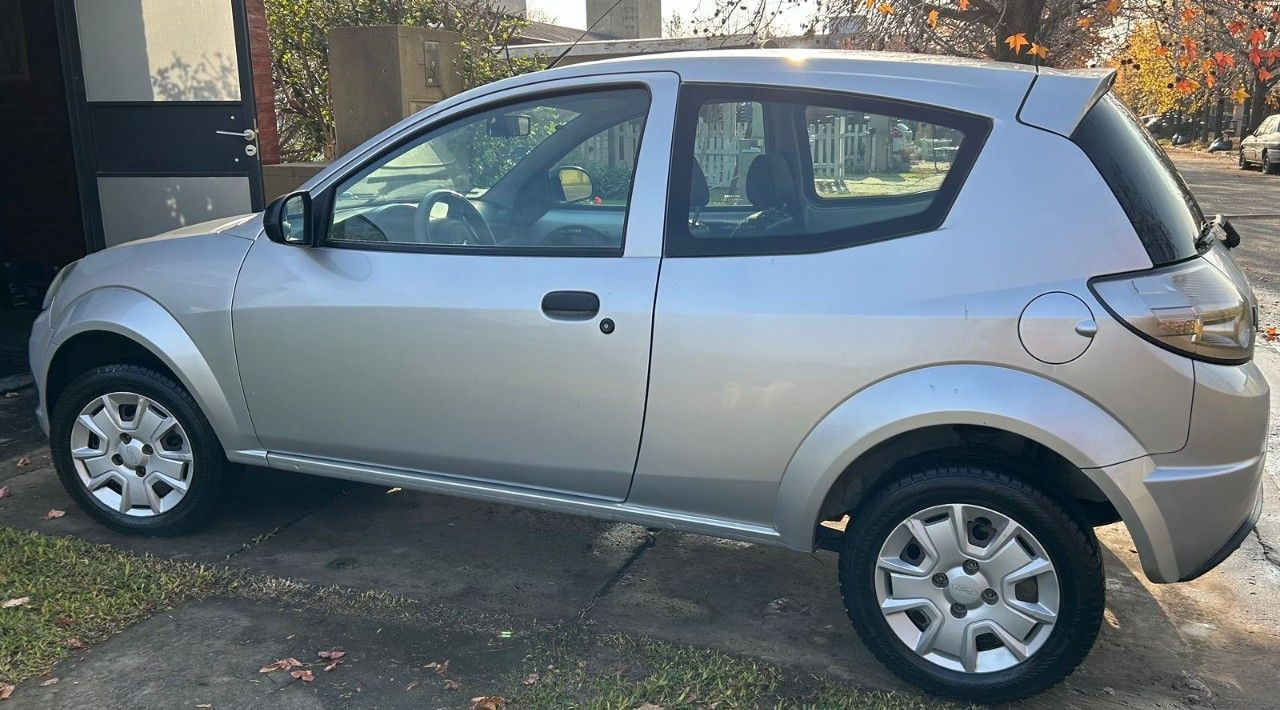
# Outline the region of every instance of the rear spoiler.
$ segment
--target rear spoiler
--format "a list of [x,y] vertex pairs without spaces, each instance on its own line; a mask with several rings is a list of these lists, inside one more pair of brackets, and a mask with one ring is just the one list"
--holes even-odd
[[1044,68],[1040,68],[1028,89],[1018,113],[1018,120],[1022,123],[1040,128],[1066,137],[1070,136],[1089,110],[1112,86],[1116,74],[1114,69],[1100,69],[1067,71]]

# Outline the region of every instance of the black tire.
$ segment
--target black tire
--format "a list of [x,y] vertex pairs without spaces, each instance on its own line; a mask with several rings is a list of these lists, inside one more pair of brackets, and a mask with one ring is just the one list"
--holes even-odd
[[1248,162],[1245,158],[1243,150],[1239,150],[1238,153],[1238,167],[1242,170],[1247,170],[1250,166]]
[[[1046,690],[1073,672],[1092,647],[1102,623],[1105,597],[1105,576],[1096,538],[1077,511],[1068,512],[1062,503],[1011,473],[1012,467],[962,455],[917,460],[871,494],[853,512],[842,545],[839,568],[842,597],[847,613],[860,637],[882,664],[903,679],[932,693],[969,702],[996,703],[1022,699]],[[949,503],[964,503],[988,507],[1017,521],[1041,543],[1057,571],[1061,594],[1058,619],[1043,646],[1025,662],[1004,670],[987,673],[966,673],[940,666],[920,656],[895,635],[879,609],[874,585],[877,556],[888,535],[904,520],[923,509]]]
[[1270,161],[1265,150],[1261,155],[1261,169],[1264,174],[1273,175],[1280,171],[1280,167]]
[[[122,533],[149,536],[172,536],[192,531],[208,523],[217,511],[228,490],[235,486],[236,470],[226,459],[216,435],[196,403],[183,386],[164,374],[137,365],[114,364],[98,367],[81,375],[71,382],[57,400],[50,421],[52,459],[64,488],[82,510],[106,527]],[[110,508],[89,493],[76,472],[71,454],[71,432],[76,419],[86,405],[99,396],[118,391],[127,391],[148,397],[179,421],[189,440],[194,474],[187,492],[171,510],[148,517],[133,517]]]

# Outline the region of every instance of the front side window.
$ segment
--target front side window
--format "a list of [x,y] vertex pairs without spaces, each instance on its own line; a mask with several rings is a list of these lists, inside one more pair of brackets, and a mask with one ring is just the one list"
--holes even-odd
[[480,111],[414,138],[355,173],[336,187],[327,241],[330,245],[423,248],[430,250],[484,249],[525,253],[621,252],[626,214],[649,98],[646,90],[630,88],[553,96]]
[[679,256],[815,252],[939,227],[990,128],[988,120],[947,111],[827,92],[696,85],[683,89],[676,139],[667,241],[668,255]]

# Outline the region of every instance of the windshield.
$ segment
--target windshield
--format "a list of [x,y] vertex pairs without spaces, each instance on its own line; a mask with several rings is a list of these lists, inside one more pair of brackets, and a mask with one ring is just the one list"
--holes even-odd
[[1112,94],[1108,93],[1087,114],[1072,136],[1072,140],[1084,150],[1109,186],[1131,222],[1154,265],[1166,264],[1197,255],[1196,241],[1205,218],[1195,199],[1168,157],[1128,109]]

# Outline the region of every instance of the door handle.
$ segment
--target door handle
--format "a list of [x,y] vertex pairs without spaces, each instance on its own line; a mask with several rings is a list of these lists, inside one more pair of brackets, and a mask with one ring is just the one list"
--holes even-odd
[[222,135],[240,137],[247,141],[254,141],[257,136],[257,132],[253,129],[245,129],[242,131],[235,131],[215,130],[215,134]]
[[559,320],[589,320],[598,314],[600,307],[599,297],[595,293],[580,291],[553,291],[544,295],[541,304],[542,310],[548,317]]

